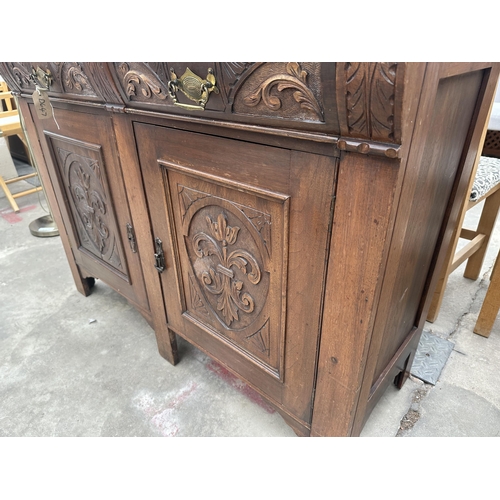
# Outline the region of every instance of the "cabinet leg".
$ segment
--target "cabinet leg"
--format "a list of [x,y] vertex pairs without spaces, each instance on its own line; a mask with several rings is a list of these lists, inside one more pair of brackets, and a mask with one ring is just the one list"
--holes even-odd
[[91,293],[91,289],[94,287],[95,283],[95,278],[91,277],[87,277],[89,278],[84,278],[82,281],[84,285],[86,293],[86,297],[87,296]]
[[179,359],[176,334],[166,326],[160,329],[156,328],[155,331],[158,347],[159,352],[162,357],[168,361],[173,365],[175,365],[178,363]]
[[73,274],[74,279],[76,288],[80,293],[86,297],[90,295],[92,289],[95,284],[95,278],[91,277],[85,277],[87,278],[82,277],[78,270],[77,275]]
[[412,350],[408,356],[405,361],[403,370],[395,377],[394,381],[394,385],[399,389],[401,389],[409,377],[411,368],[415,354],[416,354],[416,350]]

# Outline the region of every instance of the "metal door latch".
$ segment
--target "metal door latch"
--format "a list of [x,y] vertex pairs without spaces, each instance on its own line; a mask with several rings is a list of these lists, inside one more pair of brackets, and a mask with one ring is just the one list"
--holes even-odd
[[162,242],[157,236],[155,239],[155,255],[154,253],[155,261],[155,267],[159,273],[163,272],[165,268],[164,251],[163,253]]
[[137,252],[137,247],[135,233],[133,228],[131,224],[127,222],[126,226],[127,232],[127,236],[132,252],[135,253]]

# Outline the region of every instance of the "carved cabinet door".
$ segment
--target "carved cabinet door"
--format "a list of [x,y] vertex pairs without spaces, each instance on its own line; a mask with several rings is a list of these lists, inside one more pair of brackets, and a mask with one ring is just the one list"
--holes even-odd
[[34,118],[49,173],[64,223],[64,229],[70,242],[73,255],[83,277],[92,277],[101,279],[127,298],[148,316],[149,307],[136,242],[128,240],[133,228],[129,210],[118,156],[113,139],[111,120],[107,113],[89,113],[55,109],[57,123],[53,120],[39,121]]
[[169,327],[245,379],[270,400],[298,427],[307,428],[310,418],[317,344],[319,334],[326,255],[333,203],[336,163],[334,158],[161,127],[136,123],[135,128],[140,159],[157,251],[164,253],[164,264],[161,276]]

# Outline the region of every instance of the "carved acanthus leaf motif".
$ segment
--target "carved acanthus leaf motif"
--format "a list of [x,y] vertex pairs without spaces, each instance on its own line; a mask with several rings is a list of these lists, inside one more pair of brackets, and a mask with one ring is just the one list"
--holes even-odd
[[203,232],[195,234],[192,241],[194,252],[199,259],[213,255],[216,259],[216,265],[210,265],[208,269],[201,274],[201,282],[205,289],[210,293],[217,296],[217,310],[221,312],[225,325],[230,326],[232,322],[239,319],[238,312],[242,311],[248,314],[254,310],[255,306],[254,298],[247,292],[242,292],[244,283],[236,277],[233,267],[238,268],[247,278],[249,282],[255,285],[261,281],[261,271],[258,262],[248,251],[241,249],[230,251],[228,247],[236,243],[240,229],[236,226],[232,227],[227,224],[227,219],[224,213],[220,213],[215,222],[208,215],[206,219],[210,235]]
[[109,230],[104,221],[104,217],[107,211],[106,204],[99,193],[90,187],[90,175],[84,171],[82,165],[76,166],[76,174],[79,182],[73,184],[72,188],[76,203],[76,207],[82,218],[88,234],[100,253],[103,253],[109,234]]
[[71,66],[66,71],[65,69],[63,79],[64,85],[66,90],[81,92],[86,92],[95,93],[94,90],[90,84],[88,78],[79,64],[75,66]]
[[287,89],[294,89],[293,96],[295,100],[304,109],[312,111],[323,121],[323,112],[316,98],[313,93],[307,85],[307,79],[308,75],[307,71],[301,69],[300,65],[294,61],[287,64],[287,74],[280,74],[274,75],[268,78],[254,91],[243,99],[244,103],[248,106],[253,107],[258,105],[262,100],[268,108],[275,111],[281,108],[282,102],[280,98],[271,94],[271,90],[275,87],[280,92]]
[[338,83],[339,88],[345,86],[346,119],[349,135],[358,137],[395,142],[394,116],[396,75],[398,67],[398,63],[378,63],[345,63],[341,79]]
[[394,141],[394,109],[395,87],[397,63],[378,63],[374,75],[372,82],[372,100],[371,113],[372,135],[378,137],[387,137]]
[[17,66],[13,64],[12,67],[12,74],[16,80],[16,81],[21,88],[28,87],[31,85],[30,76],[30,72],[25,68],[21,66],[22,65]]
[[147,98],[154,96],[162,100],[166,100],[168,96],[168,92],[159,84],[159,81],[153,81],[153,79],[143,73],[134,70],[130,70],[127,63],[122,63],[119,67],[120,72],[123,74],[123,85],[129,100],[131,96],[136,96],[140,93]]

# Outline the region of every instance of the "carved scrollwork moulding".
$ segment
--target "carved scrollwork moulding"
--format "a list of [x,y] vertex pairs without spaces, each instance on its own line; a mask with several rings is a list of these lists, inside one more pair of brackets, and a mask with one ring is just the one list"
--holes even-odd
[[132,62],[113,63],[113,70],[116,74],[118,83],[122,90],[125,101],[164,106],[174,106],[174,101],[170,98],[169,83],[172,73],[182,74],[186,71],[189,64],[190,72],[195,66],[202,77],[210,70],[215,76],[217,83],[217,87],[220,91],[220,96],[217,100],[212,97],[207,108],[213,111],[221,111],[230,114],[234,97],[234,90],[241,79],[250,71],[255,63],[223,62],[207,63],[174,63],[162,62],[154,63]]
[[49,93],[56,97],[66,95],[70,98],[108,103],[115,103],[120,102],[116,88],[112,82],[106,65],[102,63],[56,62],[5,62],[0,64],[0,70],[11,89],[23,93],[32,93],[37,83],[32,77],[33,70],[39,69],[43,72],[50,74],[51,78]]
[[115,65],[121,78],[120,83],[129,101],[134,99],[145,100],[160,100],[165,101],[169,95],[166,87],[156,75],[145,66],[138,69],[133,67],[128,63],[125,62]]
[[321,63],[306,63],[291,62],[287,63],[265,63],[253,72],[240,87],[236,96],[233,108],[235,113],[253,114],[318,122],[324,122],[324,113],[322,99],[322,91],[320,81]]
[[[253,63],[219,62],[217,63],[205,63],[202,72],[212,67],[220,94],[217,98],[212,97],[208,110],[222,112],[229,115],[234,114],[303,120],[321,123],[325,122],[321,80],[321,63]],[[196,65],[201,63],[124,63],[114,63],[114,70],[118,77],[119,84],[126,99],[130,102],[135,102],[170,106],[174,103],[169,99],[168,84],[171,72],[185,72],[184,64]]]
[[[403,88],[405,67],[404,63],[375,62],[363,63],[346,62],[336,64],[336,83],[337,103],[342,137],[363,140],[367,143],[371,141],[393,144],[401,144],[401,123]],[[381,148],[369,147],[373,151]],[[391,157],[392,151],[387,156]]]
[[[273,135],[282,135],[322,143],[336,144],[336,155],[343,151],[396,158],[400,156],[399,148],[402,143],[402,127],[403,93],[406,63],[372,62],[321,63],[301,62],[278,62],[244,63],[235,62],[171,63],[165,62],[87,63],[0,63],[0,69],[13,90],[20,89],[21,93],[30,94],[34,91],[34,83],[29,79],[33,64],[50,71],[54,79],[50,93],[56,97],[101,102],[108,111],[119,112],[147,113],[151,112],[177,114],[176,119],[187,121],[194,120],[215,119],[220,126]],[[182,73],[187,65],[199,75],[212,68],[219,94],[213,94],[203,111],[178,110],[169,93],[168,85],[172,69]]]

